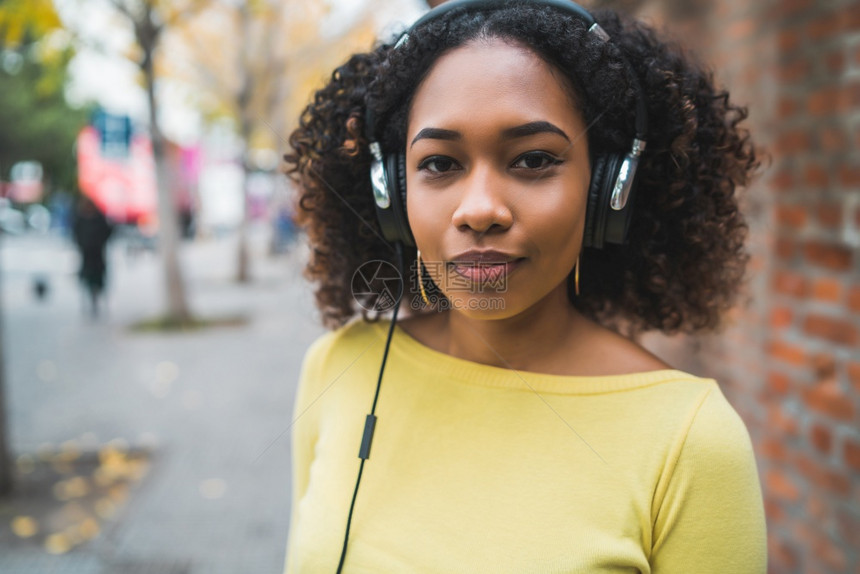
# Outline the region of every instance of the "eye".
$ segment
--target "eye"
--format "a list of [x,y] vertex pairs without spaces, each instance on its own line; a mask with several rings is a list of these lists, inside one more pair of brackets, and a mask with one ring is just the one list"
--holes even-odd
[[418,171],[426,171],[431,174],[438,175],[448,172],[456,168],[457,166],[456,162],[451,158],[443,156],[432,156],[423,160],[418,166]]
[[540,170],[563,163],[563,160],[545,152],[536,151],[532,151],[521,155],[512,164],[512,168],[534,170]]

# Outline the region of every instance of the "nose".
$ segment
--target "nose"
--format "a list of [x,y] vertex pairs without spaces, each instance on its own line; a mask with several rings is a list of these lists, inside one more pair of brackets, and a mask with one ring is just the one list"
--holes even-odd
[[452,216],[452,224],[461,231],[472,231],[482,234],[506,230],[513,224],[513,214],[506,198],[504,178],[500,175],[496,174],[489,168],[485,169],[476,167],[462,183],[463,189],[459,202]]

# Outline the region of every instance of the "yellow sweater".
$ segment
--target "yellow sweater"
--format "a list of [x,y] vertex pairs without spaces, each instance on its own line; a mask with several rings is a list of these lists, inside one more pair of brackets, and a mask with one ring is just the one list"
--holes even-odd
[[[591,573],[600,572],[706,574],[765,573],[766,542],[763,506],[754,457],[747,430],[714,381],[671,370],[602,377],[577,377],[518,372],[466,361],[432,350],[396,328],[377,409],[378,422],[370,455],[365,467],[354,514],[344,572],[350,574],[425,573]],[[388,324],[357,321],[316,341],[306,355],[295,407],[293,433],[293,500],[286,573],[335,573],[360,460],[357,456],[366,414],[370,411]]]

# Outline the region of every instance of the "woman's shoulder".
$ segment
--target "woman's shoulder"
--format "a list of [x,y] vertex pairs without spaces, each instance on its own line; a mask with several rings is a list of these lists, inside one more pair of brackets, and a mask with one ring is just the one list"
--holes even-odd
[[381,338],[381,332],[376,323],[359,318],[351,321],[340,327],[319,336],[309,347],[305,355],[305,362],[309,364],[319,364],[331,359],[335,355],[343,354],[354,355],[353,350],[357,350],[360,352]]

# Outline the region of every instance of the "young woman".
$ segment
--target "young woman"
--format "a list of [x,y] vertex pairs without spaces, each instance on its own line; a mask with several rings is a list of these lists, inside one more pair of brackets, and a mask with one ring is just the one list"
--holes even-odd
[[[318,283],[317,302],[327,323],[339,327],[308,350],[298,392],[293,430],[293,504],[287,572],[583,573],[588,572],[749,573],[766,571],[765,528],[759,482],[748,432],[714,381],[674,370],[626,336],[654,328],[668,333],[712,329],[732,303],[744,270],[744,223],[734,194],[758,164],[752,146],[738,124],[745,116],[702,70],[641,25],[608,13],[590,14],[566,0],[537,2],[449,1],[420,20],[403,37],[351,58],[314,97],[292,137],[288,164],[301,189],[301,215],[314,251],[306,273]],[[410,272],[400,304],[408,318],[384,320],[381,306],[354,319],[369,300],[350,289],[360,266],[381,261]]]

